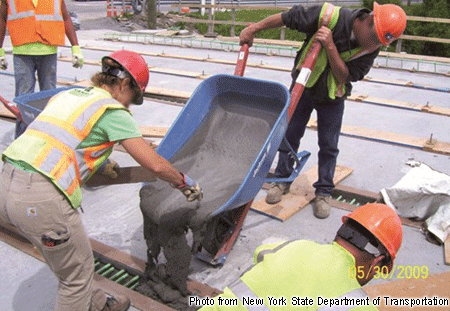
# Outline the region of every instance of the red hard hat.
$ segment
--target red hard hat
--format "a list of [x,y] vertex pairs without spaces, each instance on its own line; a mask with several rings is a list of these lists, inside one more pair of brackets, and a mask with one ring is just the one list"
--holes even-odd
[[392,4],[388,4],[380,5],[376,2],[374,2],[373,12],[375,28],[380,41],[384,46],[388,46],[392,42],[401,36],[406,27],[406,15],[404,11],[400,6]]
[[[149,80],[149,72],[147,64],[142,56],[138,53],[126,50],[120,50],[102,58],[102,64],[104,59],[111,59],[115,61],[124,67],[128,72],[134,80],[140,89],[143,95],[144,92]],[[142,104],[142,100],[141,102],[136,104]]]
[[400,248],[402,241],[402,226],[400,217],[397,214],[394,209],[384,204],[374,203],[370,203],[358,208],[346,216],[341,217],[344,224],[348,218],[352,219],[360,224],[375,236],[382,245],[386,248],[390,255],[391,261],[389,264],[389,268],[391,269],[398,250]]

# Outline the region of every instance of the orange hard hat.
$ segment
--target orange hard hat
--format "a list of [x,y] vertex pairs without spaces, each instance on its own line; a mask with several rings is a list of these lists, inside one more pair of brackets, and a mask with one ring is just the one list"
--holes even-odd
[[183,7],[180,9],[181,13],[184,13],[189,14],[190,12],[190,8],[188,7]]
[[136,84],[139,88],[141,92],[140,96],[137,102],[135,100],[135,104],[142,104],[142,100],[143,94],[147,85],[149,81],[149,70],[147,64],[144,59],[141,55],[135,52],[126,50],[120,50],[102,58],[102,64],[104,67],[104,59],[112,59],[123,67],[130,75],[133,79]]
[[342,217],[343,223],[346,223],[349,218],[355,221],[361,225],[377,238],[378,241],[386,248],[389,253],[391,261],[389,264],[389,268],[391,268],[394,260],[402,242],[402,224],[400,218],[397,214],[394,209],[384,204],[376,203],[368,203],[358,208],[349,214]]
[[381,43],[385,46],[387,46],[399,37],[400,37],[406,27],[406,15],[404,11],[400,6],[393,4],[388,4],[380,5],[376,2],[374,2],[373,12],[374,18],[374,25],[379,39]]

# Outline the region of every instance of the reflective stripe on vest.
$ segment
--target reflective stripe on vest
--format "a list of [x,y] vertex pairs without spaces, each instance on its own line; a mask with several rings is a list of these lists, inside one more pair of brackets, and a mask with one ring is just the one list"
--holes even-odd
[[56,46],[65,44],[65,28],[64,21],[61,10],[61,0],[55,0],[51,1],[43,0],[38,1],[36,7],[32,0],[3,0],[8,2],[8,17],[7,24],[13,46],[19,46],[25,44],[39,42],[47,45]]
[[116,143],[110,141],[94,146],[87,147],[83,149],[76,149],[80,144],[90,133],[93,127],[107,109],[125,109],[122,105],[112,98],[103,90],[89,88],[82,90],[78,89],[62,92],[51,99],[44,110],[28,127],[23,135],[25,140],[33,143],[37,138],[42,142],[36,145],[36,149],[29,152],[26,158],[22,159],[47,176],[63,191],[70,201],[73,207],[78,207],[81,202],[81,192],[80,187],[96,170],[112,151],[112,146]]
[[[368,296],[362,288],[359,288],[344,294],[334,299],[340,299],[345,297],[348,299],[364,299],[368,297]],[[353,309],[355,307],[360,306],[355,304],[355,305],[332,306],[331,307],[325,306],[316,309],[316,311],[345,311]]]
[[[243,302],[244,297],[246,297],[252,299],[260,299],[261,297],[256,296],[250,288],[243,282],[239,279],[233,284],[229,287],[233,294],[237,297]],[[270,311],[270,310],[267,306],[263,305],[245,305],[246,309],[250,311]]]
[[[35,121],[30,124],[28,128],[47,134],[46,138],[51,137],[62,143],[71,150],[75,150],[78,145],[88,136],[92,127],[103,113],[100,109],[105,105],[112,104],[116,104],[116,101],[110,98],[106,98],[97,101],[88,105],[84,105],[78,109],[78,111],[74,113],[75,119],[71,124],[65,121],[53,117],[45,116],[38,117]],[[86,163],[86,167],[85,165],[78,167],[79,181],[85,180],[91,173],[95,166],[90,161],[91,158],[97,158],[108,151],[107,149],[113,146],[115,142],[109,142],[98,146],[89,148],[89,156],[85,158],[85,153],[75,152],[74,160],[78,163]],[[55,163],[56,159],[62,158],[54,153],[48,155],[46,161],[49,163]],[[60,185],[65,189],[69,188],[68,185],[69,181],[67,180]],[[71,178],[76,176],[74,174],[70,174]],[[47,172],[51,171],[42,167]],[[43,161],[42,165],[47,164]]]
[[[16,5],[16,1],[20,2],[24,0],[9,0],[8,4],[10,9],[11,14],[8,16],[8,20],[15,20],[27,17],[35,16],[36,20],[49,21],[63,21],[63,17],[60,13],[61,9],[61,5],[60,0],[53,0],[53,14],[35,14],[35,10],[31,10],[22,12],[17,12]],[[33,1],[29,0],[27,1]],[[41,0],[40,1],[45,1]],[[39,1],[38,3],[39,6]]]
[[[340,7],[328,3],[324,3],[319,16],[319,22],[318,29],[322,26],[326,26],[333,32],[339,18]],[[307,89],[313,87],[325,69],[328,63],[328,58],[326,50],[322,47],[320,51],[315,65],[306,84]],[[345,84],[343,83],[339,84],[333,74],[331,70],[330,70],[327,77],[328,97],[334,100],[337,97],[342,97],[345,93]],[[361,47],[360,47],[340,53],[340,56],[345,63],[367,54],[374,52],[379,47],[376,47],[370,50],[365,50]],[[297,69],[301,68],[305,58],[311,46],[315,39],[315,34],[309,41],[302,53],[297,65]]]

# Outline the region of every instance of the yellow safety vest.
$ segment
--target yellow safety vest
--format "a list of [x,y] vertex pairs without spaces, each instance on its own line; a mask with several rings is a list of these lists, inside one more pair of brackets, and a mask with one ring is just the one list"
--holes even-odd
[[74,208],[80,207],[82,196],[80,187],[90,178],[111,153],[115,141],[110,141],[94,146],[78,149],[79,144],[88,137],[92,128],[107,109],[123,109],[128,111],[124,106],[111,97],[110,93],[102,89],[94,87],[83,89],[74,89],[62,92],[51,98],[46,107],[28,127],[26,131],[5,150],[4,155],[13,160],[27,163],[47,177],[62,191],[69,200]]
[[65,44],[65,26],[61,10],[62,0],[40,0],[35,7],[33,0],[3,0],[8,2],[8,17],[7,24],[13,46],[17,46],[30,43],[39,42],[48,45],[57,46]]
[[[325,26],[332,30],[334,29],[337,23],[339,16],[340,7],[325,2],[322,7],[319,17],[318,27]],[[320,51],[315,65],[310,75],[305,88],[310,88],[315,85],[315,84],[325,69],[328,63],[328,58],[326,50],[322,47]],[[337,97],[342,97],[345,93],[345,83],[338,83],[331,70],[329,70],[327,77],[328,97],[334,100]],[[376,50],[364,50],[360,47],[340,53],[340,56],[345,63],[352,60],[374,51]],[[301,55],[296,68],[299,69],[303,63],[310,47],[315,39],[315,34],[308,43]]]
[[[311,241],[297,240],[277,244],[263,245],[255,251],[255,258],[256,264],[248,270],[235,282],[225,289],[223,293],[214,299],[214,303],[209,306],[201,308],[201,311],[220,310],[246,311],[303,310],[319,310],[323,306],[324,299],[345,297],[368,300],[367,295],[362,291],[361,287],[355,278],[351,276],[350,269],[355,264],[354,257],[337,243],[322,245]],[[349,305],[338,310],[377,310],[373,305],[360,307]],[[303,305],[300,298],[309,298],[308,305]],[[229,307],[234,300],[238,302],[234,307]]]

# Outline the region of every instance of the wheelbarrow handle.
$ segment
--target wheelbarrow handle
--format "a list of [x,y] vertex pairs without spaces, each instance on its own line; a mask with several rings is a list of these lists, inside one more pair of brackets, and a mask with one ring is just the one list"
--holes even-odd
[[14,114],[17,119],[23,122],[24,122],[20,111],[14,103],[5,99],[4,97],[0,96],[0,101],[2,102],[6,109],[7,109],[12,113]]
[[244,74],[245,69],[248,57],[249,52],[249,48],[248,44],[243,44],[241,47],[239,52],[235,70],[234,75],[241,76],[245,75]]
[[292,91],[291,92],[291,99],[290,104],[288,110],[288,122],[289,122],[293,114],[302,95],[310,75],[312,71],[317,60],[317,58],[322,46],[320,42],[315,41],[311,46],[300,69],[300,71]]

